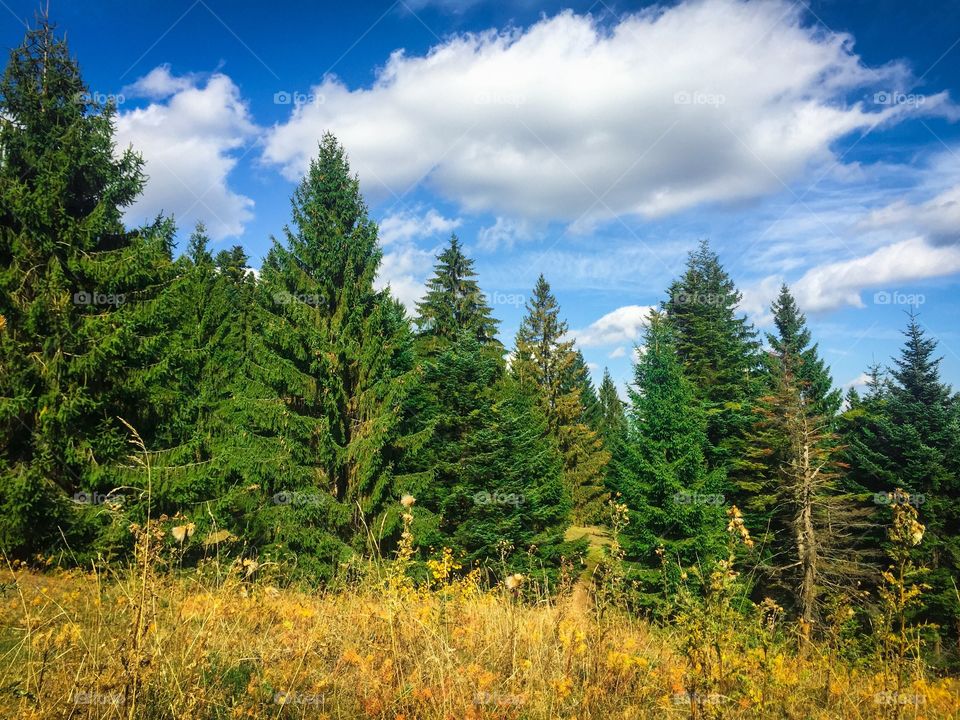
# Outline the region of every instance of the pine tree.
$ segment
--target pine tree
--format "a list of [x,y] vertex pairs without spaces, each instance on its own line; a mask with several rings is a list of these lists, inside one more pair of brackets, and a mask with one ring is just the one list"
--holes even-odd
[[839,410],[842,402],[840,389],[833,389],[830,373],[823,360],[819,357],[817,344],[811,344],[811,334],[806,324],[806,318],[799,309],[787,285],[783,284],[771,308],[778,334],[767,334],[767,339],[775,355],[780,356],[788,355],[796,359],[795,376],[805,399],[812,404],[812,411],[817,415],[830,420],[834,418]]
[[634,385],[629,391],[631,401],[625,457],[616,486],[630,512],[630,521],[624,533],[623,545],[629,559],[648,569],[639,576],[646,593],[653,593],[658,579],[658,548],[663,548],[666,555],[684,565],[706,561],[722,549],[724,529],[722,475],[718,470],[708,470],[704,454],[707,442],[705,415],[678,361],[673,330],[662,314],[652,311],[644,340],[645,351],[634,366]]
[[122,224],[122,210],[136,199],[144,183],[141,159],[131,150],[114,154],[114,107],[101,105],[90,96],[65,42],[57,38],[54,26],[42,17],[37,28],[29,30],[22,45],[13,50],[0,85],[0,315],[3,319],[0,344],[0,547],[18,553],[48,548],[74,527],[88,526],[89,510],[69,502],[70,495],[89,490],[94,475],[128,454],[128,433],[118,418],[139,426],[146,406],[150,372],[162,339],[157,337],[155,294],[172,277],[172,223],[163,219],[131,233]]
[[565,339],[568,327],[559,317],[559,307],[545,279],[541,274],[534,289],[533,298],[527,303],[527,313],[517,334],[511,369],[521,388],[537,397],[547,419],[550,430],[564,457],[564,474],[567,490],[573,501],[574,522],[583,523],[597,521],[604,499],[603,479],[609,456],[596,433],[583,422],[584,411],[581,401],[582,385],[575,380],[578,360],[573,341]]
[[738,458],[742,456],[744,436],[754,421],[752,402],[759,395],[758,379],[760,364],[759,347],[753,328],[744,317],[736,315],[741,295],[707,242],[703,241],[695,252],[690,253],[684,274],[671,284],[664,307],[668,318],[675,329],[677,351],[687,377],[695,388],[707,411],[708,459],[711,467],[727,469],[729,475]]
[[492,312],[475,279],[472,260],[464,255],[456,235],[451,235],[448,247],[438,256],[433,275],[427,284],[427,292],[423,300],[417,304],[418,315],[415,321],[419,329],[418,336],[428,341],[429,346],[435,347],[442,341],[451,342],[464,332],[481,342],[503,349],[496,337],[498,321],[492,316]]

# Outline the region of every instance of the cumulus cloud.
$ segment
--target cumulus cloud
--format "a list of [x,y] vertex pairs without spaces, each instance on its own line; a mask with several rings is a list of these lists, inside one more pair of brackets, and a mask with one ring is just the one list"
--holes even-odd
[[945,93],[926,96],[922,104],[875,102],[874,91],[910,89],[910,73],[899,63],[869,69],[853,51],[851,36],[827,31],[804,16],[803,3],[690,0],[625,16],[613,25],[567,11],[523,29],[454,35],[421,56],[394,51],[369,88],[352,88],[328,75],[314,89],[326,102],[295,107],[289,119],[268,131],[263,158],[296,179],[308,165],[309,153],[324,130],[333,130],[345,144],[366,191],[375,197],[401,193],[422,180],[469,211],[488,211],[504,217],[580,221],[633,213],[652,218],[708,202],[742,200],[776,191],[814,165],[834,162],[833,142],[849,133],[918,114],[952,114],[954,109]]
[[131,145],[143,156],[148,182],[140,199],[126,211],[126,221],[137,224],[152,218],[160,212],[174,215],[181,227],[188,227],[201,219],[214,240],[242,234],[245,223],[252,219],[253,200],[231,189],[227,179],[238,161],[238,152],[251,138],[257,130],[238,88],[228,76],[216,72],[204,80],[194,76],[174,77],[167,66],[161,66],[134,83],[128,90],[145,96],[153,100],[144,107],[120,113],[118,117],[116,139],[119,152]]
[[411,313],[415,311],[416,304],[424,294],[424,276],[432,265],[434,257],[430,252],[422,250],[412,245],[404,245],[393,251],[384,254],[375,283],[376,289],[383,289],[389,286],[391,292]]
[[171,65],[163,64],[153,69],[146,75],[140,78],[130,85],[126,86],[123,91],[125,95],[148,98],[154,100],[164,99],[176,93],[191,88],[195,81],[193,75],[175,76],[171,73]]
[[865,307],[861,292],[867,288],[882,288],[881,296],[875,301],[884,305],[884,298],[892,292],[900,292],[899,283],[913,281],[960,272],[960,246],[941,246],[930,244],[922,237],[915,237],[882,247],[866,255],[852,259],[824,264],[808,270],[794,285],[794,292],[800,306],[811,311],[825,311],[844,306]]
[[447,218],[432,208],[425,211],[403,210],[389,215],[381,220],[379,227],[379,236],[385,251],[376,282],[378,288],[390,287],[392,294],[404,304],[410,312],[415,311],[416,302],[422,298],[425,290],[425,279],[432,269],[435,259],[433,253],[418,248],[415,241],[438,240],[461,225],[460,218]]
[[573,337],[581,347],[612,345],[627,342],[635,343],[639,339],[642,328],[646,326],[652,306],[627,305],[610,312],[595,321],[586,328],[570,331],[569,335]]
[[433,238],[439,235],[447,235],[461,225],[461,220],[457,218],[451,219],[443,216],[433,208],[424,213],[419,213],[408,210],[398,212],[387,216],[379,223],[379,239],[384,246],[420,239]]

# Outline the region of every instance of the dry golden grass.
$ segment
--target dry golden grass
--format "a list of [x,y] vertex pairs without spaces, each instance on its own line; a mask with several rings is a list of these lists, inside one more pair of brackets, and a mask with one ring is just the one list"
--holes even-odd
[[641,621],[615,612],[595,614],[579,592],[555,601],[520,602],[520,589],[481,591],[474,576],[450,581],[450,568],[435,563],[430,590],[372,579],[338,592],[279,590],[257,577],[263,569],[237,563],[220,573],[213,564],[187,576],[138,571],[110,579],[78,571],[37,572],[9,565],[0,575],[0,717],[30,720],[61,718],[382,718],[399,719],[724,717],[731,718],[960,718],[960,685],[954,680],[920,681],[898,698],[883,694],[882,678],[872,671],[847,668],[812,653],[805,660],[783,647],[734,654],[711,687],[720,690],[693,703],[687,689],[704,686],[680,649],[682,629],[653,629]]

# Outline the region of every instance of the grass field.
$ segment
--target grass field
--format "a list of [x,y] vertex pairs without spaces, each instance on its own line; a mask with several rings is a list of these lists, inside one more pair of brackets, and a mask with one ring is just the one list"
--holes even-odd
[[416,588],[373,575],[334,593],[276,588],[263,568],[237,563],[226,568],[212,563],[188,574],[159,574],[146,565],[112,577],[74,570],[41,572],[9,564],[0,576],[0,717],[28,720],[99,718],[189,719],[238,718],[389,718],[393,720],[488,718],[837,718],[960,718],[960,686],[956,681],[922,679],[893,693],[877,667],[848,665],[815,646],[800,657],[787,639],[766,644],[739,644],[733,627],[716,661],[704,667],[689,650],[692,639],[683,627],[654,628],[617,610],[600,611],[585,594],[573,590],[556,599],[539,598],[531,587],[481,589],[475,575],[455,579],[447,566],[434,564],[432,585]]

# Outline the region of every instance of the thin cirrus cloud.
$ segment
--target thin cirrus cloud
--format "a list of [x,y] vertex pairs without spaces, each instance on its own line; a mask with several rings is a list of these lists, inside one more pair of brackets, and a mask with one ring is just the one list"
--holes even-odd
[[421,57],[394,51],[369,88],[351,88],[329,75],[312,90],[325,102],[299,105],[286,121],[269,129],[262,157],[290,178],[298,177],[310,162],[308,153],[324,130],[332,129],[345,144],[366,191],[375,197],[399,195],[421,182],[469,212],[486,212],[515,219],[591,222],[629,214],[658,217],[709,202],[741,200],[774,193],[812,167],[837,160],[830,145],[847,134],[923,113],[955,116],[956,110],[945,93],[926,96],[922,104],[874,102],[874,91],[909,88],[910,70],[898,62],[870,69],[853,52],[851,37],[808,24],[799,3],[703,0],[627,15],[612,25],[567,11],[526,28],[454,35]]
[[[918,198],[890,200],[876,207],[838,214],[831,209],[821,213],[815,204],[811,214],[823,216],[835,230],[823,224],[822,233],[805,237],[801,231],[792,237],[793,253],[822,259],[806,266],[790,284],[800,306],[808,312],[827,312],[845,307],[862,308],[871,303],[884,304],[888,293],[899,292],[910,294],[917,289],[910,284],[960,273],[960,168],[939,158],[926,171],[928,187],[920,187]],[[772,322],[769,306],[785,277],[783,273],[767,276],[744,287],[741,308],[761,327]],[[880,293],[877,298],[864,297],[871,289]],[[848,204],[855,206],[854,198],[847,197]],[[770,264],[770,256],[761,261]]]
[[144,193],[125,213],[128,222],[139,223],[150,220],[161,212],[174,216],[181,227],[189,227],[199,220],[203,220],[213,240],[241,235],[245,224],[253,218],[254,201],[230,188],[229,175],[238,162],[238,153],[258,131],[238,88],[227,75],[214,73],[205,78],[198,75],[174,76],[168,66],[159,66],[124,90],[125,98],[141,97],[150,101],[143,107],[121,111],[117,118],[116,144],[119,152],[130,145],[143,156],[148,181]]

